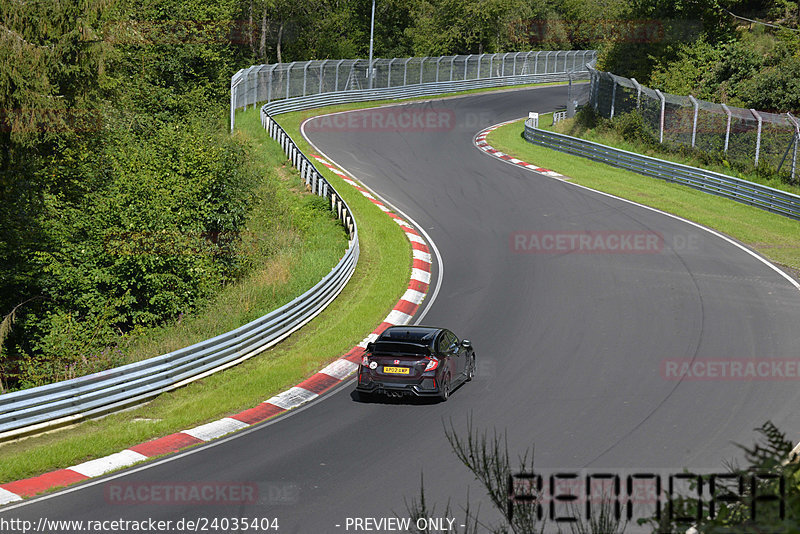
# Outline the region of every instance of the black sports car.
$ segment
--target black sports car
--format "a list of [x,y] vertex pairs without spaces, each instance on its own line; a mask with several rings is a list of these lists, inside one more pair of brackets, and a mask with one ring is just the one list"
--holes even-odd
[[448,329],[423,326],[393,326],[386,329],[375,341],[368,344],[359,369],[357,391],[362,395],[377,393],[398,397],[404,395],[437,396],[446,402],[452,390],[460,384],[473,378],[476,366],[475,352],[468,340],[460,340]]

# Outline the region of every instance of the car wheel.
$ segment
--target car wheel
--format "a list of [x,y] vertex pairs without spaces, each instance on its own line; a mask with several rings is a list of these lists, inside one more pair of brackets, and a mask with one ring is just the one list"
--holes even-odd
[[473,354],[470,360],[469,368],[468,369],[467,374],[466,381],[470,381],[474,378],[475,372],[476,361],[475,360],[475,355]]
[[450,381],[449,376],[445,376],[442,381],[440,392],[440,398],[443,403],[448,400],[450,393]]

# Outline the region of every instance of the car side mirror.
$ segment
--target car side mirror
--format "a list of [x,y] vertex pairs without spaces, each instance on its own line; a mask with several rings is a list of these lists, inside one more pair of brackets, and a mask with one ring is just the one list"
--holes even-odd
[[374,346],[373,342],[369,342],[366,346],[366,352],[371,353],[372,353]]
[[470,348],[471,346],[471,342],[468,340],[465,339],[461,341],[461,346],[465,348]]

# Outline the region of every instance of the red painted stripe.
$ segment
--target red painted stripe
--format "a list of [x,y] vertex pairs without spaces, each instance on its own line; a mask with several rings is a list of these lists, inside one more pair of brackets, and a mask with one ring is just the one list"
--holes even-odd
[[419,308],[419,305],[413,303],[402,299],[398,301],[397,305],[395,305],[394,309],[403,313],[413,316]]
[[297,387],[299,387],[310,391],[314,393],[320,394],[341,382],[337,379],[323,373],[318,373],[298,384]]
[[343,358],[349,361],[356,363],[360,363],[366,351],[361,347],[354,347],[351,351],[346,354]]
[[410,227],[404,227],[406,226],[402,227],[405,232],[410,233],[414,235],[419,236],[421,237],[419,233],[414,229]]
[[178,451],[186,447],[200,443],[203,443],[203,441],[184,433],[176,433],[147,442],[139,444],[129,448],[129,450],[142,454],[148,457],[156,456]]
[[39,476],[12,482],[0,486],[4,489],[20,496],[26,497],[30,497],[54,487],[66,486],[90,478],[69,469],[62,469],[55,471],[43,474]]
[[430,252],[428,246],[422,243],[419,243],[415,241],[411,241],[412,249],[413,249],[428,253]]
[[429,289],[429,284],[416,280],[410,280],[408,287],[410,289],[418,291],[423,293],[427,293]]
[[230,417],[247,424],[254,424],[268,419],[287,410],[269,403],[261,403],[257,406],[243,411]]
[[431,268],[431,264],[422,260],[418,259],[414,259],[412,265],[413,268],[417,268],[425,271],[430,272]]
[[386,214],[391,217],[396,219],[400,219],[403,220],[399,216],[391,212],[387,212]]

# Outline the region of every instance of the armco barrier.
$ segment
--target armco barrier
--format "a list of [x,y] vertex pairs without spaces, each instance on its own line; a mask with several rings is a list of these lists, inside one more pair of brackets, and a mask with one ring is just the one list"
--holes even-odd
[[534,127],[532,119],[525,121],[524,138],[532,143],[614,166],[648,176],[686,185],[699,190],[747,204],[800,221],[800,196],[726,175],[625,151],[600,144]]
[[336,104],[384,99],[401,99],[434,95],[480,88],[583,79],[588,79],[588,70],[571,72],[499,77],[483,79],[426,83],[399,87],[334,92],[274,101],[261,107],[262,124],[272,138],[278,141],[313,193],[330,200],[332,209],[339,217],[351,237],[349,248],[335,268],[314,287],[284,306],[250,323],[232,331],[170,353],[94,374],[48,385],[0,395],[0,440],[44,430],[145,402],[160,394],[236,364],[259,353],[282,340],[321,312],[343,288],[354,271],[359,253],[357,227],[348,206],[283,129],[272,119],[272,115]]

